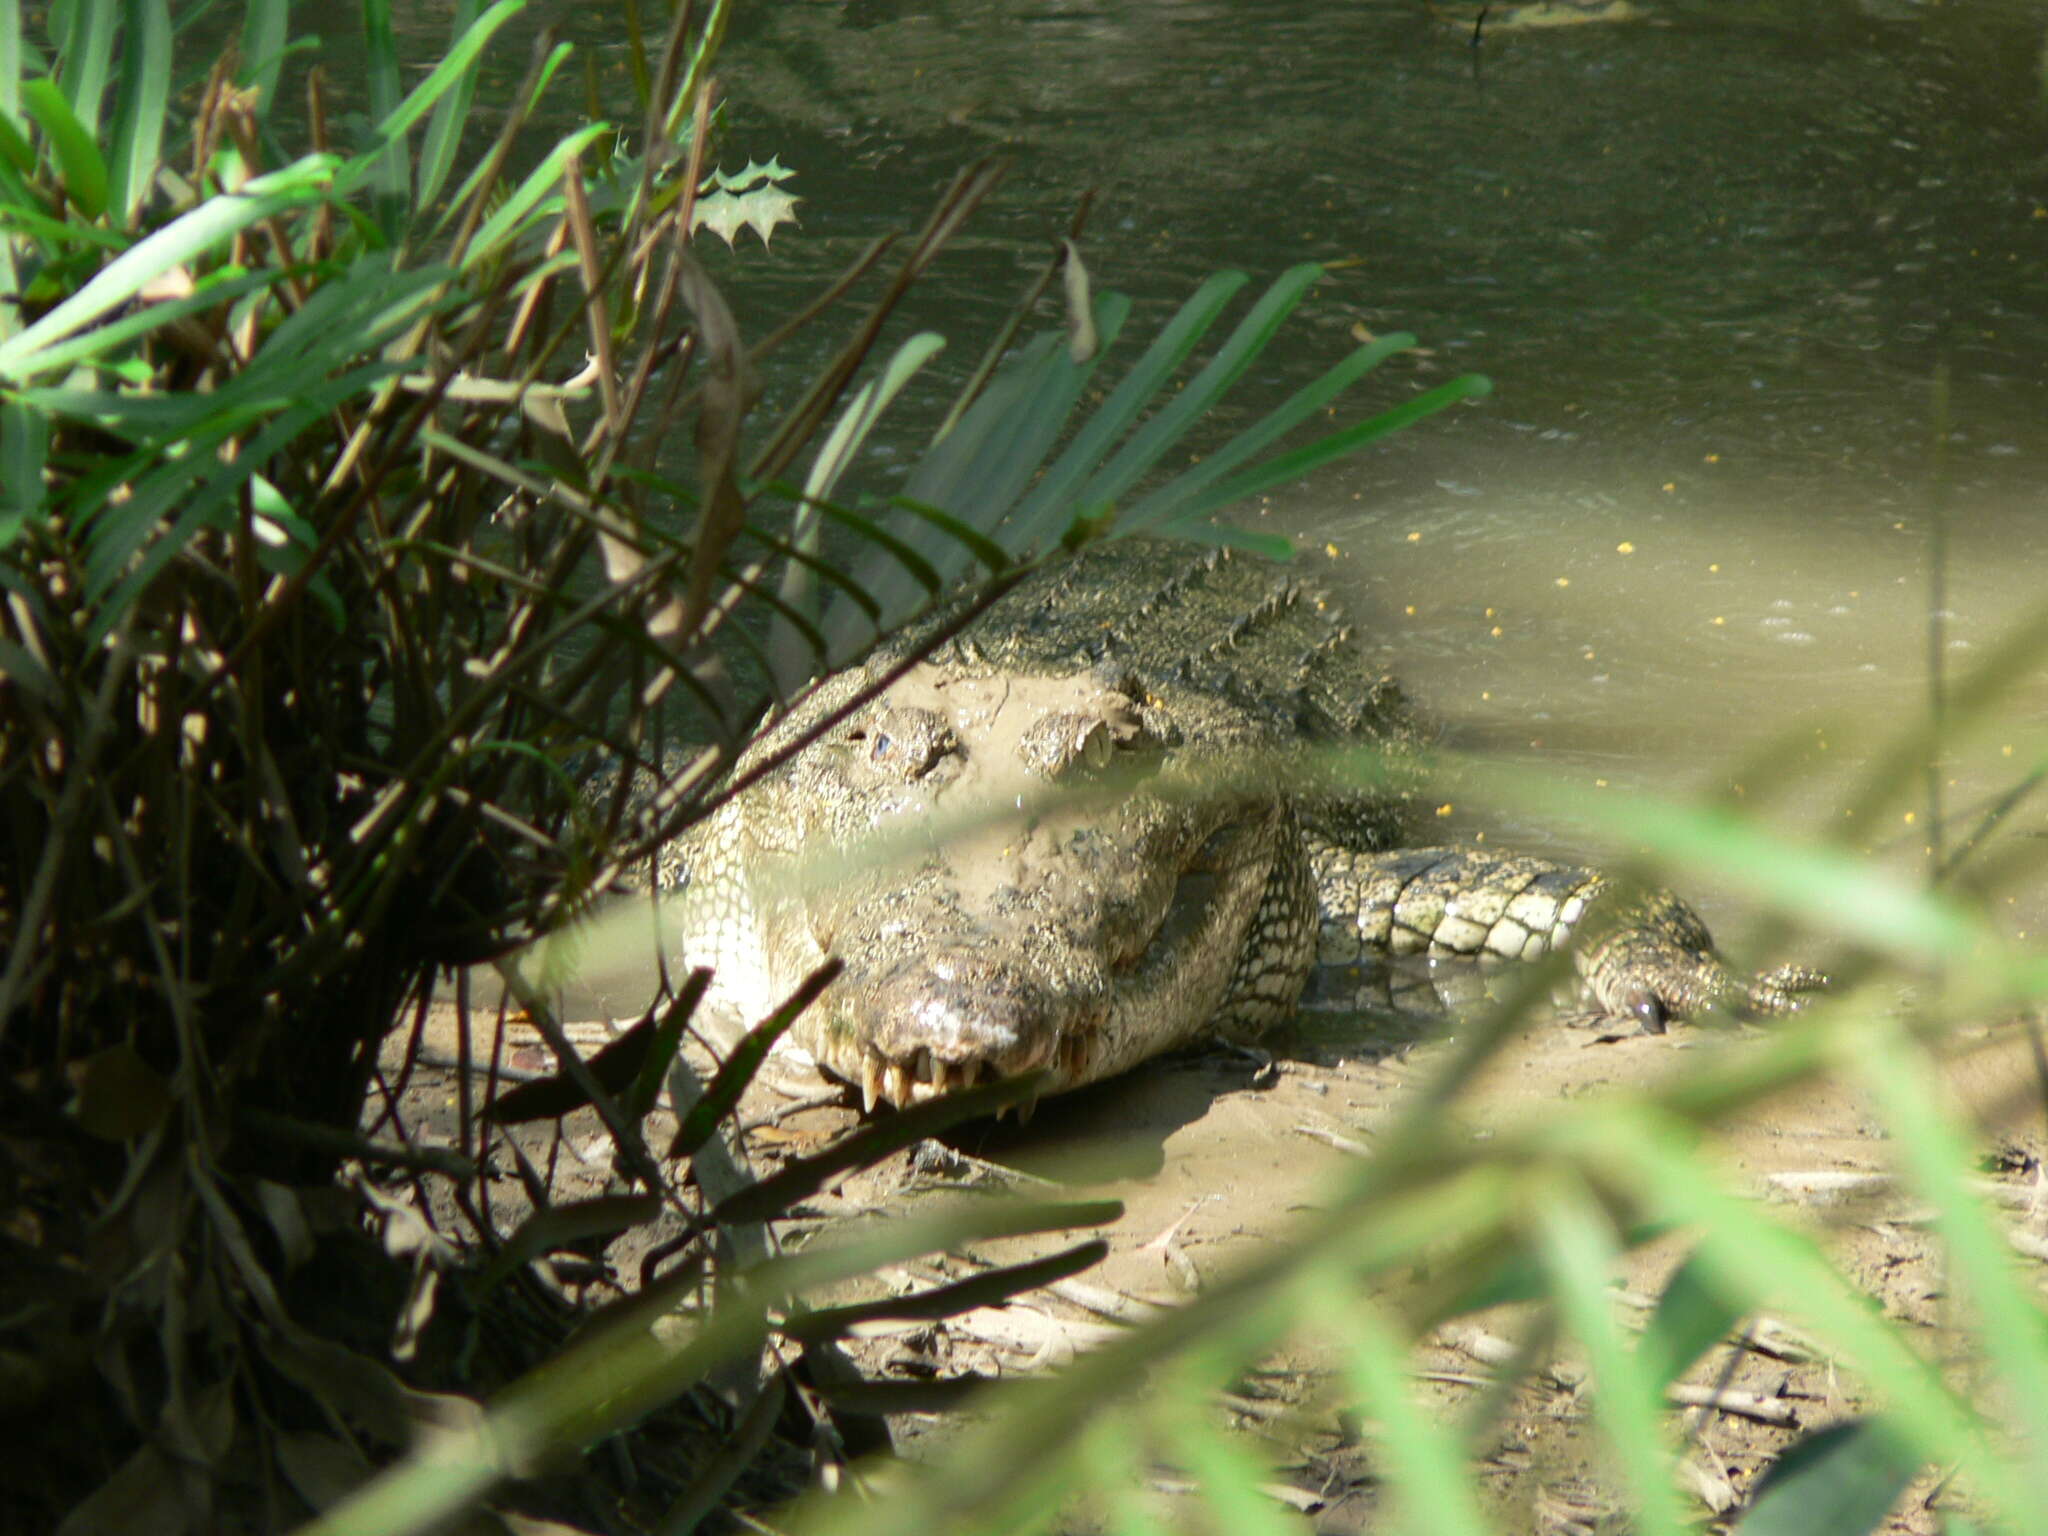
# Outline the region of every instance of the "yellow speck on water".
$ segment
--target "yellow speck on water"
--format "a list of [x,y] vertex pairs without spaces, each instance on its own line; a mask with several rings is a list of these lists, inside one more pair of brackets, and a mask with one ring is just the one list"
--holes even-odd
[[1412,530],[1406,535],[1407,542],[1415,543],[1421,541],[1422,535],[1419,530]]
[[1413,617],[1417,615],[1417,609],[1415,605],[1409,603],[1404,610],[1406,616]]
[[1609,781],[1604,778],[1596,778],[1594,782],[1596,787],[1604,789],[1609,786]]
[[1730,784],[1731,793],[1737,798],[1741,798],[1746,797],[1746,785],[1738,782]]
[[1597,653],[1590,647],[1583,650],[1583,660],[1591,661],[1595,659]]
[[2014,747],[2010,744],[2005,744],[2001,746],[2001,755],[2008,758],[2014,755]]
[[1661,488],[1664,493],[1673,493],[1676,489],[1675,482],[1665,482]]
[[1715,464],[1721,461],[1719,453],[1709,453],[1704,456],[1704,462],[1711,464]]
[[1904,814],[1903,819],[1906,825],[1913,825],[1917,820],[1917,812],[1909,811]]
[[1482,830],[1473,833],[1473,841],[1477,843],[1483,843],[1486,839],[1486,833]]
[[1555,579],[1555,585],[1560,588],[1567,588],[1570,584],[1570,578],[1561,576]]
[[1490,690],[1482,690],[1480,697],[1484,701],[1490,701],[1491,697]]
[[2032,217],[2036,219],[2041,219],[2048,218],[2048,207],[2042,207],[2038,206],[2033,210]]
[[1447,817],[1453,813],[1453,805],[1447,802],[1437,807],[1435,813],[1439,818]]
[[1490,629],[1490,636],[1494,638],[1498,638],[1502,637],[1504,632],[1502,626],[1496,625]]
[[1630,541],[1624,540],[1616,546],[1617,553],[1624,555],[1632,555],[1635,551],[1635,545]]
[[1496,610],[1490,606],[1484,610],[1484,617],[1490,619],[1495,617]]
[[1709,573],[1719,573],[1721,569],[1719,562],[1711,562],[1708,567]]
[[1325,547],[1325,552],[1327,557],[1333,559],[1341,558],[1341,553],[1337,545],[1332,542],[1326,542]]
[[1725,626],[1726,621],[1724,616],[1717,615],[1712,618],[1711,624],[1715,626]]

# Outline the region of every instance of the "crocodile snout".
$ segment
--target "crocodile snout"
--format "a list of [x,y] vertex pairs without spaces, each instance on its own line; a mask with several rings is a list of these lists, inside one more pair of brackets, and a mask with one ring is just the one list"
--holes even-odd
[[1056,1074],[1051,1091],[1073,1085],[1085,1064],[1072,1059],[1098,1024],[1086,999],[1050,987],[1020,967],[986,955],[965,951],[931,955],[904,962],[859,989],[847,1013],[848,1033],[860,1055],[858,1077],[867,1109],[884,1100],[899,1108],[983,1080],[1005,1078],[1048,1067]]

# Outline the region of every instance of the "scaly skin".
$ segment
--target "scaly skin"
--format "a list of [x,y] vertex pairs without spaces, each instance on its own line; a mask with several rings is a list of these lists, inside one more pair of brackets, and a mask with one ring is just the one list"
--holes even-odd
[[[1574,956],[1590,1007],[1655,1028],[1708,1007],[1782,1013],[1820,978],[1794,970],[1741,979],[1721,963],[1699,918],[1668,893],[1604,902],[1599,876],[1534,860],[1404,845],[1419,728],[1397,685],[1368,666],[1332,601],[1264,562],[1135,539],[1092,549],[1026,580],[926,662],[678,840],[664,866],[684,874],[676,906],[682,959],[716,967],[706,1010],[728,1035],[762,1017],[830,953],[847,969],[791,1030],[792,1043],[875,1103],[905,1104],[985,1078],[1045,1069],[1053,1092],[1089,1083],[1208,1033],[1253,1034],[1292,1012],[1311,968],[1379,950],[1536,958],[1590,918]],[[828,681],[742,759],[740,770],[805,731],[911,652],[914,634]],[[1364,745],[1381,749],[1389,771],[1377,789],[1333,779],[1314,749]]]

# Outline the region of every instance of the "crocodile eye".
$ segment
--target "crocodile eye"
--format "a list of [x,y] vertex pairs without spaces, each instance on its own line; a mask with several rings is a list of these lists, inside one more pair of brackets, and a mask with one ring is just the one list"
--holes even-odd
[[907,783],[925,775],[935,763],[958,746],[950,724],[936,711],[915,707],[898,707],[882,711],[866,733],[869,759],[878,769]]
[[1025,730],[1017,749],[1027,767],[1040,776],[1055,782],[1096,776],[1109,766],[1115,755],[1116,743],[1112,726],[1099,716],[1074,712],[1047,715]]

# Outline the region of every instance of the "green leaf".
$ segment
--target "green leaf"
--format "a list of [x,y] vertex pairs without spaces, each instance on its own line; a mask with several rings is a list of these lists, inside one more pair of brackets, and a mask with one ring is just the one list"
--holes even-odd
[[1739,1536],[1862,1536],[1877,1530],[1919,1470],[1919,1459],[1902,1449],[1890,1427],[1881,1419],[1857,1418],[1810,1433],[1783,1452],[1754,1488],[1750,1506],[1735,1528]]
[[[833,958],[817,969],[760,1024],[748,1031],[733,1047],[714,1079],[682,1118],[667,1154],[669,1160],[695,1155],[732,1111],[775,1043],[840,972],[843,963]],[[700,999],[710,972],[699,970],[690,977]],[[685,998],[694,1001],[686,987]]]
[[559,207],[557,199],[544,200],[561,179],[565,165],[581,153],[584,147],[612,131],[610,124],[596,122],[563,139],[479,227],[462,259],[465,274],[503,245],[514,239],[531,219]]
[[[815,559],[821,545],[822,519],[816,504],[831,499],[837,485],[885,410],[916,373],[946,345],[943,336],[923,331],[907,339],[894,352],[878,378],[866,380],[844,408],[812,464],[791,529],[790,542],[795,553],[780,583],[780,597],[811,633],[799,637],[797,619],[780,619],[771,627],[769,651],[776,686],[787,692],[803,680],[817,660],[830,654],[815,626],[819,613]],[[861,591],[864,617],[879,618],[879,607]]]
[[109,175],[91,131],[80,121],[56,83],[46,78],[26,82],[22,87],[22,106],[41,128],[55,156],[69,201],[88,219],[100,217],[107,205]]
[[167,0],[123,0],[124,25],[120,83],[113,131],[110,206],[116,222],[125,227],[133,226],[153,186],[158,167],[173,70],[171,27]]
[[339,162],[330,155],[310,156],[278,172],[250,181],[240,193],[217,196],[138,242],[104,268],[77,293],[17,335],[0,342],[0,382],[19,382],[47,370],[39,352],[135,297],[148,282],[180,264],[190,262],[253,222],[321,198]]
[[[9,111],[0,108],[0,153],[14,170],[23,176],[33,175],[36,165],[36,157],[33,147]],[[21,185],[18,190],[10,191],[10,201],[17,205],[26,200],[27,188]],[[6,214],[11,219],[14,215],[15,209],[9,208]]]
[[1581,1181],[1561,1171],[1533,1191],[1533,1241],[1549,1272],[1555,1307],[1584,1348],[1594,1378],[1594,1413],[1628,1485],[1637,1530],[1676,1536],[1683,1526],[1669,1476],[1669,1455],[1661,1437],[1662,1392],[1641,1358],[1621,1340],[1606,1287],[1622,1252],[1604,1210]]
[[101,102],[109,75],[113,44],[119,25],[114,0],[73,0],[67,8],[68,24],[57,70],[69,116],[90,143],[97,137]]
[[238,81],[256,92],[255,112],[260,123],[267,115],[274,104],[277,83],[288,42],[290,0],[245,0],[241,47],[242,67]]
[[[433,108],[420,153],[415,198],[422,212],[431,206],[439,194],[454,163],[468,119],[481,59],[474,50],[468,62]],[[458,0],[452,20],[453,53],[475,22],[478,0]]]
[[[1274,487],[1297,480],[1334,461],[1464,399],[1481,397],[1491,392],[1491,381],[1480,375],[1465,375],[1436,387],[1400,405],[1216,483],[1200,494],[1183,493],[1179,480],[1147,500],[1142,512],[1133,510],[1134,527],[1158,526],[1203,516],[1248,499]],[[1187,483],[1199,489],[1198,476],[1190,475]]]
[[378,123],[361,162],[367,171],[375,220],[388,240],[395,240],[403,228],[411,202],[410,164],[404,138],[407,125],[395,122],[400,96],[399,62],[392,22],[392,0],[362,0],[364,63],[371,115]]
[[1075,498],[1083,505],[1119,502],[1127,490],[1205,415],[1259,355],[1310,288],[1323,275],[1320,267],[1310,262],[1291,269],[1273,283],[1206,366],[1105,465],[1090,478]]
[[40,416],[13,400],[0,401],[0,482],[5,488],[0,490],[0,550],[13,543],[32,519],[41,513],[42,465],[49,451],[49,424]]
[[1183,306],[1094,413],[1012,516],[1016,538],[1024,548],[1045,540],[1075,506],[1081,485],[1152,402],[1231,299],[1250,279],[1242,272],[1228,271],[1212,275]]
[[24,62],[21,28],[21,6],[17,3],[0,6],[0,118],[18,118],[20,111],[20,91]]
[[1370,1300],[1353,1294],[1327,1276],[1319,1276],[1313,1293],[1304,1298],[1307,1312],[1317,1316],[1331,1343],[1341,1350],[1345,1374],[1362,1415],[1370,1419],[1382,1451],[1378,1464],[1399,1493],[1398,1528],[1422,1536],[1485,1536],[1490,1529],[1475,1498],[1468,1454],[1458,1435],[1415,1401],[1409,1352]]
[[1741,1309],[1728,1303],[1715,1286],[1709,1268],[1689,1257],[1668,1280],[1637,1349],[1644,1366],[1660,1387],[1670,1386],[1707,1350],[1730,1333],[1741,1317]]

